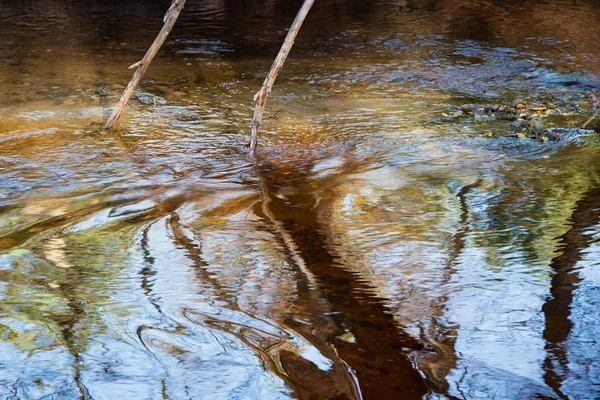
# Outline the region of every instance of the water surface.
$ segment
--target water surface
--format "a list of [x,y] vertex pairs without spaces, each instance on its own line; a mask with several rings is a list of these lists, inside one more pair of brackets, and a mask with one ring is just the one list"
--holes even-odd
[[[544,103],[559,98],[588,109],[583,92],[600,88],[599,7],[598,2],[319,0],[311,12],[270,98],[255,160],[246,153],[252,102],[301,1],[189,1],[178,23],[139,87],[141,92],[113,132],[100,130],[131,74],[127,67],[140,59],[161,26],[169,1],[82,1],[28,0],[18,2],[0,1],[0,273],[0,395],[8,399],[288,399],[455,399],[596,398],[600,392],[599,318],[600,284],[600,147],[591,140],[543,143],[511,137],[488,138],[489,131],[507,129],[507,125],[470,124],[441,118],[448,107],[464,104],[511,103],[516,97]],[[557,127],[579,128],[589,116],[575,115],[549,121]]]

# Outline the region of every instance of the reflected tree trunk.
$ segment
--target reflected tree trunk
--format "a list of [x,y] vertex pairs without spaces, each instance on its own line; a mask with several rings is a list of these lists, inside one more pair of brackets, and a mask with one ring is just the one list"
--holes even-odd
[[73,357],[74,379],[76,385],[80,393],[82,400],[91,399],[91,397],[87,388],[82,381],[81,371],[83,362],[75,333],[75,327],[85,315],[84,305],[77,299],[71,296],[65,295],[68,300],[69,307],[72,312],[67,317],[64,321],[59,322],[61,329],[61,333],[65,343],[65,346]]
[[143,230],[141,234],[140,245],[144,262],[144,266],[139,272],[141,279],[141,287],[143,291],[148,298],[150,303],[156,308],[160,315],[164,315],[160,305],[157,301],[153,294],[153,285],[151,280],[157,273],[154,267],[155,259],[152,255],[149,246],[149,239],[148,235],[152,224],[148,224]]
[[[448,295],[443,295],[438,298],[433,307],[437,309],[437,315],[433,317],[428,325],[421,328],[421,339],[427,346],[418,359],[419,368],[427,375],[430,385],[439,393],[448,393],[449,387],[447,376],[457,365],[457,358],[455,348],[458,332],[458,327],[451,322],[444,320]],[[448,257],[444,265],[443,276],[438,286],[443,289],[451,280],[456,271],[456,267],[459,258],[466,246],[466,238],[469,231],[469,208],[467,195],[482,183],[479,178],[476,182],[462,186],[456,195],[460,209],[459,227],[449,243]]]
[[543,365],[545,382],[562,398],[569,398],[566,394],[562,392],[561,387],[566,377],[568,365],[568,357],[566,349],[566,342],[571,332],[573,324],[570,318],[572,305],[575,291],[583,279],[575,267],[578,262],[583,258],[583,250],[589,246],[593,239],[590,229],[600,222],[600,187],[586,193],[577,203],[571,216],[572,226],[565,234],[560,237],[559,242],[563,248],[561,253],[551,261],[550,267],[554,274],[551,281],[550,296],[542,308],[546,323],[543,335],[546,342],[546,358]]
[[[367,282],[344,266],[328,240],[326,233],[330,229],[320,221],[322,204],[312,195],[309,167],[297,172],[299,176],[294,181],[294,192],[284,200],[275,195],[280,187],[277,169],[265,166],[256,168],[263,188],[263,196],[268,196],[268,216],[261,207],[256,207],[255,212],[267,220],[275,219],[278,229],[282,228],[287,235],[282,240],[292,242],[294,251],[310,275],[316,282],[316,289],[328,302],[328,310],[312,309],[310,314],[318,319],[320,313],[328,313],[335,326],[318,333],[324,343],[332,343],[338,356],[355,372],[363,399],[377,399],[390,398],[392,392],[397,399],[421,399],[428,391],[427,384],[410,360],[411,354],[423,347],[417,340],[402,330],[395,321],[392,313]],[[342,335],[350,335],[353,340],[341,340]],[[317,342],[312,344],[321,348]]]

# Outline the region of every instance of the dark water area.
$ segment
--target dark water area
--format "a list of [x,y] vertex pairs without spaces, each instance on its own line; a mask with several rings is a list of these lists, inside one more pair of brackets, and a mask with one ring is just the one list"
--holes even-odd
[[508,130],[509,122],[447,118],[448,110],[466,104],[510,104],[519,97],[532,105],[559,102],[576,111],[542,115],[548,126],[567,129],[580,128],[593,113],[584,91],[600,92],[600,3],[593,1],[506,1],[316,0],[270,97],[255,160],[247,153],[252,102],[302,1],[293,0],[188,0],[178,23],[148,71],[116,131],[100,130],[132,74],[128,67],[141,59],[159,29],[170,1],[139,0],[117,1],[0,0],[0,399],[595,399],[600,397],[600,146],[593,133],[569,141],[545,142],[491,133]]

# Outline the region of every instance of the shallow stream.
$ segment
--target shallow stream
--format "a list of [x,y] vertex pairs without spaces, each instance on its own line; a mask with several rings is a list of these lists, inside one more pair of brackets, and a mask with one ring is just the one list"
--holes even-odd
[[[600,145],[591,139],[543,143],[515,137],[488,137],[504,123],[470,123],[441,117],[452,106],[511,102],[519,97],[546,104],[559,97],[588,110],[584,91],[600,91],[600,6],[597,1],[387,0],[317,0],[270,97],[255,160],[246,153],[253,100],[301,2],[297,0],[188,0],[180,20],[149,70],[118,129],[107,133],[100,129],[130,77],[129,65],[139,61],[161,26],[169,0],[21,0],[0,2],[0,398],[14,399],[470,399],[599,398],[600,387]],[[559,128],[580,128],[590,114],[548,119]]]

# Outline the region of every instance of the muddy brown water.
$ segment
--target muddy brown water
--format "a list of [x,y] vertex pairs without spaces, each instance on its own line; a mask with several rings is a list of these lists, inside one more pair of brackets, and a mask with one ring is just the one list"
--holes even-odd
[[[140,86],[141,92],[113,133],[99,130],[129,78],[127,67],[140,59],[159,28],[169,1],[0,1],[0,397],[8,399],[514,399],[554,398],[591,399],[600,397],[600,230],[600,146],[592,140],[541,144],[527,139],[486,137],[489,131],[506,127],[440,119],[449,106],[510,102],[518,97],[545,104],[559,97],[588,108],[583,92],[600,88],[600,7],[596,1],[469,1],[318,0],[269,99],[256,160],[246,154],[252,101],[299,5],[300,1],[189,0],[180,20]],[[557,127],[580,128],[587,114],[548,120]]]

